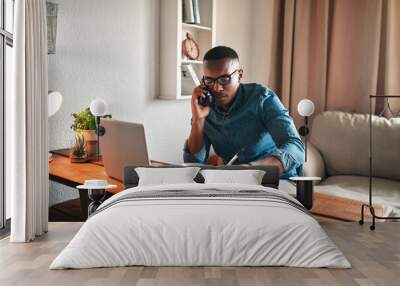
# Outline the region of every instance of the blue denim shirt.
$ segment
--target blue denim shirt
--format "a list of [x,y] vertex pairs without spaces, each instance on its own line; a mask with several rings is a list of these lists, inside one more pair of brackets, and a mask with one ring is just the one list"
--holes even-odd
[[212,145],[215,151],[223,160],[226,165],[237,152],[242,149],[235,164],[241,164],[256,161],[271,156],[278,158],[282,163],[284,168],[284,172],[280,178],[287,178],[291,176],[301,175],[304,158],[304,145],[299,136],[295,127],[292,119],[289,115],[287,110],[273,91],[258,84],[240,84],[238,92],[230,109],[226,112],[221,111],[213,101],[211,105],[211,110],[206,119],[204,133],[204,144],[202,149],[196,154],[189,154],[186,141],[184,152],[184,162],[206,163],[209,155],[210,146]]

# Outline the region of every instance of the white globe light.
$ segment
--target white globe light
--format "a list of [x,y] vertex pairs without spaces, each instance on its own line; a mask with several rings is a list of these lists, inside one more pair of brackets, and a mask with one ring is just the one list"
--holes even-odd
[[311,116],[314,112],[314,105],[312,101],[308,99],[304,99],[299,102],[297,107],[298,111],[298,112],[301,116],[306,117]]
[[103,99],[97,98],[90,103],[90,109],[91,113],[95,116],[102,116],[106,114],[107,110],[107,106],[106,102]]
[[54,115],[60,108],[62,104],[62,96],[60,92],[56,91],[49,91],[48,94],[48,117],[50,117]]

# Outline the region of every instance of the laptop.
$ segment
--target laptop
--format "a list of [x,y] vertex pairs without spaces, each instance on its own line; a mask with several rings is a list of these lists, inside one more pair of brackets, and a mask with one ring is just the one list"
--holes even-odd
[[102,119],[100,124],[105,128],[105,134],[100,137],[100,152],[102,155],[104,165],[107,175],[123,182],[124,167],[128,165],[150,165],[146,143],[144,127],[142,124],[120,121],[112,119]]

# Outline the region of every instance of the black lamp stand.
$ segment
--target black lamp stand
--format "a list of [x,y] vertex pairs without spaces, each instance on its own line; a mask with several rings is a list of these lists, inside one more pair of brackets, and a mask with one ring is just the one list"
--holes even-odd
[[372,113],[373,115],[372,106],[372,100],[378,98],[384,99],[385,103],[382,112],[377,116],[381,116],[387,111],[391,113],[392,117],[398,117],[400,114],[395,114],[391,111],[390,106],[388,100],[392,98],[399,98],[400,100],[400,95],[370,95],[369,98],[370,102],[369,125],[369,200],[368,204],[362,204],[361,209],[361,218],[359,222],[360,226],[364,224],[364,208],[368,208],[371,214],[372,218],[372,225],[370,225],[370,229],[373,230],[375,229],[375,225],[376,219],[398,220],[400,217],[384,217],[376,215],[374,207],[372,201],[372,189],[373,167],[373,163],[372,152],[373,148],[372,139]]
[[304,119],[304,125],[299,128],[298,130],[299,134],[305,138],[305,162],[307,162],[307,137],[309,133],[308,122],[308,116],[305,116]]

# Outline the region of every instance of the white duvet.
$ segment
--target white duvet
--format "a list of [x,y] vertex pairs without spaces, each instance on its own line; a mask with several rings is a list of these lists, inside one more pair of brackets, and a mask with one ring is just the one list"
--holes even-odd
[[72,240],[51,264],[50,269],[108,267],[134,265],[157,266],[267,266],[317,267],[350,268],[350,264],[313,217],[296,207],[278,200],[249,197],[199,197],[145,198],[130,200],[120,200],[137,192],[156,191],[162,192],[173,190],[206,192],[243,191],[262,191],[269,195],[299,204],[296,200],[280,190],[260,186],[231,184],[194,184],[183,184],[137,187],[126,190],[110,198],[101,205],[97,213],[89,218]]

